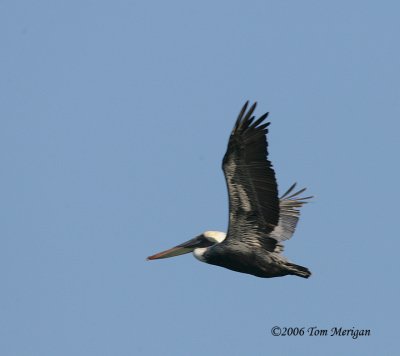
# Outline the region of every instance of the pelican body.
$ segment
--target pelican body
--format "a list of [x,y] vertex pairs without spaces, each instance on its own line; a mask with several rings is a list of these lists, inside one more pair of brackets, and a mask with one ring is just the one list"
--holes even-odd
[[290,263],[281,253],[283,249],[282,241],[290,239],[294,232],[300,215],[299,209],[310,197],[300,197],[305,188],[293,193],[296,183],[291,186],[286,193],[279,198],[275,173],[268,158],[267,143],[266,137],[270,122],[265,122],[268,112],[257,119],[253,116],[256,106],[255,102],[251,107],[247,101],[239,114],[229,139],[228,146],[222,165],[227,185],[229,198],[229,224],[227,233],[216,231],[207,231],[186,242],[167,250],[148,257],[148,260],[167,258],[193,252],[194,257],[203,262],[223,267],[238,272],[250,274],[258,277],[267,278],[291,275],[307,278],[312,274],[306,267]]

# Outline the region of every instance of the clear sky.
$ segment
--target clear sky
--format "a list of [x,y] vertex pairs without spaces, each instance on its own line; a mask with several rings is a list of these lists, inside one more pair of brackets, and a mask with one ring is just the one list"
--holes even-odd
[[[0,1],[0,354],[13,356],[94,355],[340,355],[398,354],[399,287],[398,262],[400,99],[400,4],[396,1],[63,1],[9,1]],[[197,262],[191,255],[147,263],[146,257],[211,229],[226,230],[228,207],[221,162],[236,115],[246,99],[258,101],[257,115],[270,110],[270,156],[276,171],[281,193],[295,180],[316,198],[304,208],[295,236],[286,243],[285,255],[293,262],[309,267],[313,274],[309,280],[293,277],[262,279]],[[271,336],[272,326],[371,329],[369,337]]]

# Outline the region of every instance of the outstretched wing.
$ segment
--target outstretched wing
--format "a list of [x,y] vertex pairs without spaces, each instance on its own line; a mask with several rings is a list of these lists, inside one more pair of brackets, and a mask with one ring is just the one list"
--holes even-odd
[[308,202],[304,200],[312,198],[312,196],[302,197],[298,196],[306,190],[306,187],[292,194],[292,192],[296,186],[295,182],[288,190],[286,193],[281,196],[280,201],[280,214],[279,223],[271,233],[270,236],[278,241],[283,241],[291,238],[295,230],[300,214],[300,208]]
[[278,190],[274,171],[271,163],[267,158],[268,154],[266,136],[268,132],[267,126],[271,123],[265,123],[268,113],[255,120],[253,113],[256,107],[256,102],[248,110],[248,102],[246,102],[239,115],[229,139],[228,148],[223,160],[223,167],[229,195],[229,223],[227,243],[231,243],[235,240],[252,245],[262,246],[272,250],[275,242],[266,235],[272,232],[279,223],[280,204],[278,196]]

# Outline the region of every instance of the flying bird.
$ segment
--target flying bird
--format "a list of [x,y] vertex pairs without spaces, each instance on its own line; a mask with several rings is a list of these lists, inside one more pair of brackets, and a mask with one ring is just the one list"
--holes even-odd
[[291,275],[307,278],[312,274],[307,268],[290,262],[280,253],[284,250],[282,242],[290,238],[294,233],[300,214],[299,210],[311,196],[305,197],[299,196],[304,192],[305,188],[295,192],[296,182],[279,198],[275,173],[271,163],[268,159],[267,142],[266,136],[270,122],[265,122],[268,112],[257,119],[253,116],[257,103],[248,108],[250,102],[246,102],[239,114],[229,139],[227,150],[223,159],[222,166],[228,190],[229,200],[229,224],[227,233],[216,231],[207,231],[186,242],[146,258],[150,260],[161,259],[193,252],[194,257],[203,262],[259,277],[268,278]]

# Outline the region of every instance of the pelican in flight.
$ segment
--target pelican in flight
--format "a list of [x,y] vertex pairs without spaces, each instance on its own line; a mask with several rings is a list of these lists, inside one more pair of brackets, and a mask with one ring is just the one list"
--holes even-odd
[[250,274],[259,277],[268,278],[291,275],[307,278],[312,274],[307,268],[290,262],[281,254],[283,250],[282,242],[290,238],[294,233],[300,214],[299,210],[309,197],[300,197],[306,188],[294,192],[296,182],[279,199],[277,183],[272,165],[268,158],[266,134],[270,123],[265,121],[269,113],[266,113],[257,119],[253,115],[257,102],[248,108],[250,102],[246,102],[239,114],[230,136],[226,153],[223,159],[222,165],[229,194],[229,224],[227,233],[216,231],[207,231],[186,242],[167,250],[148,257],[148,260],[163,259],[193,252],[194,257],[203,262],[223,267],[238,272]]

